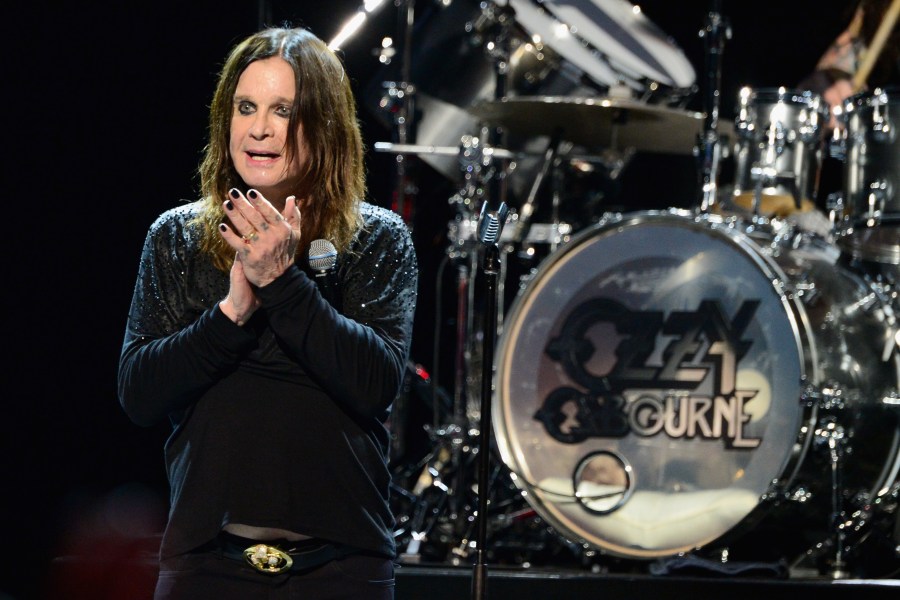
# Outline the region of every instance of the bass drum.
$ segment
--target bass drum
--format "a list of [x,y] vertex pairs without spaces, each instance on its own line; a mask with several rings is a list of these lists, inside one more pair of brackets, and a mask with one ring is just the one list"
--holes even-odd
[[[798,555],[831,536],[833,474],[846,516],[888,501],[898,472],[898,330],[891,306],[859,275],[842,266],[839,252],[821,238],[776,222],[763,232],[735,219],[670,210],[608,216],[545,259],[514,302],[498,346],[494,401],[494,429],[501,457],[534,509],[563,536],[609,555],[637,559],[661,558],[695,550],[728,551],[732,560],[775,561]],[[762,544],[751,543],[752,532],[766,530]]]

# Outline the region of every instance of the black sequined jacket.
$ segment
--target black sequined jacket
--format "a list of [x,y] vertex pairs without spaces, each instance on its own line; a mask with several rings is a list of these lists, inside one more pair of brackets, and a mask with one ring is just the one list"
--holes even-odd
[[121,405],[135,424],[150,426],[168,418],[174,427],[164,447],[170,489],[170,513],[160,552],[163,559],[192,550],[213,539],[227,522],[287,529],[393,557],[393,518],[389,507],[388,434],[384,422],[401,385],[410,346],[418,277],[415,253],[408,229],[396,213],[365,203],[359,205],[364,224],[347,251],[340,254],[336,266],[344,315],[337,312],[322,296],[306,265],[296,265],[257,293],[263,305],[243,328],[230,321],[217,306],[228,292],[228,274],[214,268],[208,256],[198,252],[198,227],[188,224],[200,208],[196,202],[165,211],[151,226],[144,244],[119,365],[118,390]]

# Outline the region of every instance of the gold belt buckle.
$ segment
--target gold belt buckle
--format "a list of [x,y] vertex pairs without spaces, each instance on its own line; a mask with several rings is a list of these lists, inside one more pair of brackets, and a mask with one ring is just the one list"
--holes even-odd
[[262,573],[273,574],[280,574],[290,569],[293,562],[292,557],[277,547],[264,544],[257,544],[244,550],[243,554],[247,562],[254,568]]

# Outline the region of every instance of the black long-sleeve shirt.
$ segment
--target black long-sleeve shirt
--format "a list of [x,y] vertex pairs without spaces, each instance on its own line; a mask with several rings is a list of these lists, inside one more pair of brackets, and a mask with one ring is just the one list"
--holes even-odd
[[340,314],[322,297],[306,266],[295,265],[257,293],[263,305],[243,328],[232,322],[217,307],[228,291],[228,274],[216,269],[208,256],[198,251],[198,227],[189,223],[201,206],[196,202],[166,211],[152,224],[145,241],[120,360],[118,383],[120,403],[135,424],[150,426],[168,418],[174,427],[164,450],[171,493],[169,518],[161,549],[162,559],[189,551],[209,541],[229,522],[290,530],[391,556],[395,553],[389,504],[388,433],[383,423],[400,388],[411,340],[417,281],[416,257],[408,230],[397,214],[363,202],[359,205],[364,224],[336,265],[344,315]]

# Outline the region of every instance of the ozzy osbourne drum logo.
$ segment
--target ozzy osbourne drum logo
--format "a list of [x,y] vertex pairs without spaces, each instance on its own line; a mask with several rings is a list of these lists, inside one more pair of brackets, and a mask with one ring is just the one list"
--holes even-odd
[[[595,298],[578,305],[567,317],[559,334],[548,343],[545,351],[582,390],[567,386],[557,388],[548,395],[534,417],[542,423],[550,436],[563,443],[577,444],[591,437],[625,437],[630,433],[645,437],[664,435],[679,439],[722,439],[727,448],[756,448],[761,440],[746,436],[744,430],[751,417],[745,410],[746,405],[759,391],[736,389],[737,367],[753,343],[742,338],[760,303],[757,299],[744,301],[733,316],[726,315],[718,300],[703,300],[695,311],[673,311],[667,315],[660,311],[632,311],[622,304],[607,298]],[[587,335],[591,328],[603,324],[614,327],[617,337],[613,367],[602,376],[592,372],[587,367],[597,349]],[[702,393],[698,388],[706,381]]]

